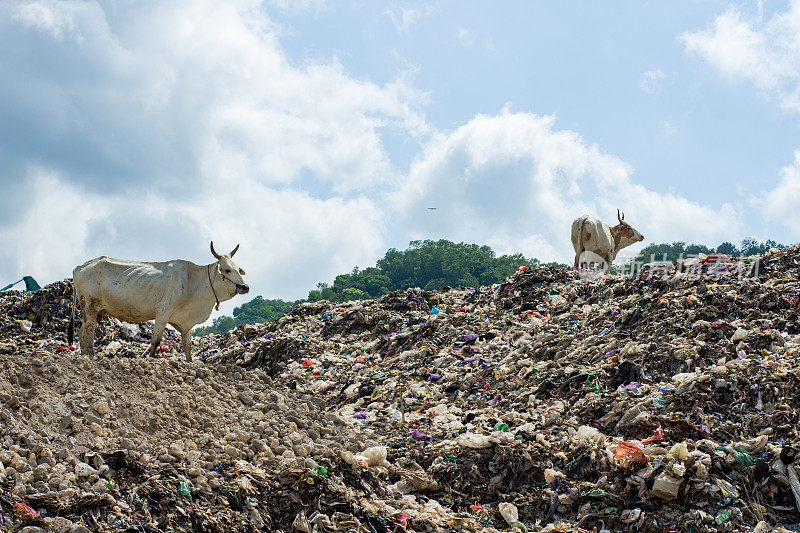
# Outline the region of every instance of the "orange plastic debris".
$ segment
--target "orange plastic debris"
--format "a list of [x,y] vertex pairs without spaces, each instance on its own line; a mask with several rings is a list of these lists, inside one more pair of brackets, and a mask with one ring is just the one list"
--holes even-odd
[[625,468],[633,466],[647,464],[649,460],[640,447],[633,443],[625,441],[620,441],[617,445],[614,456],[615,462],[618,467]]

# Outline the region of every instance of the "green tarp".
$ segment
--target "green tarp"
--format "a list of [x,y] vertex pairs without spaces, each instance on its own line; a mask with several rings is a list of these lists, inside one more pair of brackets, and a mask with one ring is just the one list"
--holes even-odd
[[0,289],[0,292],[4,291],[23,281],[25,282],[26,287],[25,291],[33,291],[38,290],[41,288],[34,278],[30,276],[24,276],[23,278]]

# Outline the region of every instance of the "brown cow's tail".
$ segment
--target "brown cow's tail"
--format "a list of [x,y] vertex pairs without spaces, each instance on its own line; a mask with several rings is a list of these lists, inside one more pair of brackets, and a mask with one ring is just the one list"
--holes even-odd
[[68,327],[67,339],[69,347],[72,347],[73,343],[74,335],[74,323],[76,303],[76,295],[77,295],[74,283],[74,280],[72,284],[73,291],[72,306],[70,319]]

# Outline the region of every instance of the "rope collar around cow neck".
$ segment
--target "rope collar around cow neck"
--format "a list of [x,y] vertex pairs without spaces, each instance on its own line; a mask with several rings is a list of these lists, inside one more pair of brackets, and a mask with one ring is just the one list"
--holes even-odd
[[220,302],[219,301],[216,294],[213,284],[211,280],[210,271],[211,265],[208,265],[207,272],[208,277],[210,285],[212,289],[212,294],[213,292],[216,302],[216,310],[219,311]]

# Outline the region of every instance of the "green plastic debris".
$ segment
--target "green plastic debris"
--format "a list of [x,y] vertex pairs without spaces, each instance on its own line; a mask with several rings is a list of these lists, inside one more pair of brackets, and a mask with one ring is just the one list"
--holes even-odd
[[328,471],[326,467],[319,465],[321,466],[317,466],[314,468],[314,472],[320,475],[324,476],[328,474]]
[[720,525],[726,522],[730,519],[732,513],[730,509],[723,509],[718,512],[715,518],[715,522]]
[[597,374],[597,372],[590,372],[587,376],[587,383],[593,392],[599,390],[599,386],[592,383],[591,376],[595,374]]
[[503,431],[509,431],[509,426],[507,423],[501,422],[497,422],[494,427],[496,430]]
[[736,461],[736,467],[738,470],[743,471],[755,465],[756,463],[756,458],[751,455],[747,452],[734,449],[733,451],[734,457]]
[[587,494],[587,496],[594,498],[603,498],[607,496],[608,494],[607,492],[601,489],[597,488],[590,490]]
[[179,481],[179,486],[178,491],[181,496],[187,497],[190,501],[192,500],[192,496],[187,483],[182,481],[180,483]]
[[515,521],[509,526],[513,529],[516,528],[520,530],[523,533],[527,533],[527,528],[523,523],[519,521]]

